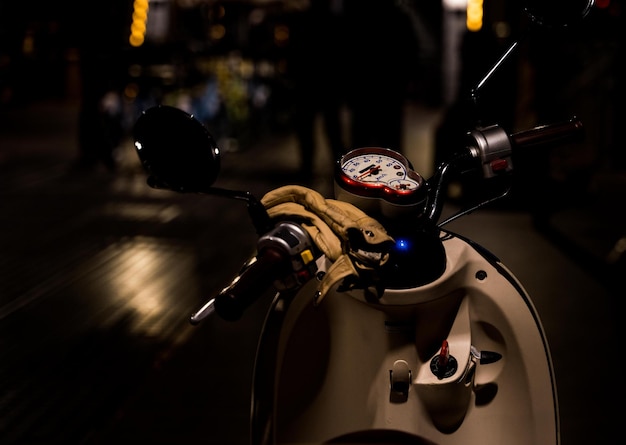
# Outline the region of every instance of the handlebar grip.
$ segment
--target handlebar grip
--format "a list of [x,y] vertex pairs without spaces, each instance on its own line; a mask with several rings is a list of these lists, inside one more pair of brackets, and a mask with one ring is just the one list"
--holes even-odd
[[583,123],[576,118],[574,118],[566,122],[552,124],[540,126],[527,130],[521,131],[511,135],[512,144],[518,147],[533,147],[547,145],[557,143],[573,142],[582,140],[584,132]]
[[276,279],[289,272],[289,255],[282,250],[272,247],[268,247],[260,251],[255,260],[226,288],[215,298],[214,304],[215,312],[223,319],[229,321],[237,321],[243,314],[244,310],[254,302],[263,292],[269,288]]

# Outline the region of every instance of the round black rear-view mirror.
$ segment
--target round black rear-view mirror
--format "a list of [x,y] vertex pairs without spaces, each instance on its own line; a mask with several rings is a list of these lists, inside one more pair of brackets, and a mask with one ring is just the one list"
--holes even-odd
[[175,107],[160,105],[144,111],[138,119],[133,129],[134,145],[143,167],[149,175],[148,182],[151,187],[163,188],[179,192],[205,192],[214,184],[220,167],[220,152],[214,139],[205,126],[191,115]]
[[589,14],[594,5],[595,0],[524,0],[524,10],[530,17],[532,21],[540,25],[548,27],[565,27],[577,24]]

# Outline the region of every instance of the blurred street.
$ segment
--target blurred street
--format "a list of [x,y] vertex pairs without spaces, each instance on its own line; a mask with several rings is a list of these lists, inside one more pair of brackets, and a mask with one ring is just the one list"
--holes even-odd
[[[280,185],[307,184],[329,198],[332,194],[333,145],[322,125],[321,108],[341,104],[340,123],[347,149],[355,138],[350,103],[366,108],[362,137],[385,129],[402,138],[400,149],[424,177],[430,178],[439,159],[458,147],[465,130],[480,122],[498,122],[509,132],[577,117],[586,127],[586,140],[516,158],[513,195],[450,223],[446,228],[477,242],[502,260],[531,294],[550,344],[558,386],[562,445],[615,443],[625,414],[626,386],[622,368],[624,302],[626,295],[626,151],[624,145],[623,0],[597,2],[586,26],[559,33],[537,32],[516,49],[470,108],[466,96],[521,33],[519,1],[485,2],[484,23],[470,31],[463,2],[392,2],[410,22],[419,45],[397,61],[412,66],[407,85],[399,86],[397,74],[408,75],[409,68],[388,69],[397,52],[410,46],[404,37],[382,44],[375,40],[383,18],[374,7],[364,31],[372,41],[365,46],[349,26],[361,25],[361,1],[327,2],[327,13],[350,16],[316,59],[291,48],[308,1],[112,1],[99,4],[97,13],[84,18],[82,2],[0,2],[0,445],[107,445],[117,443],[248,445],[251,381],[257,341],[271,296],[269,291],[236,323],[213,318],[194,328],[188,321],[191,314],[228,284],[255,250],[257,237],[243,202],[213,196],[185,195],[149,188],[129,134],[139,112],[157,103],[179,106],[206,123],[223,153],[217,187],[251,192],[257,199]],[[444,216],[452,215],[475,197],[462,181],[452,185]],[[387,87],[399,87],[395,111],[405,116],[399,127],[388,103],[372,101],[376,89],[380,100],[389,98]],[[312,169],[302,156],[312,127],[314,136]],[[302,69],[310,83],[298,84],[293,61],[312,63]],[[319,51],[317,31],[329,29],[313,21],[311,47]],[[377,73],[396,76],[377,83],[364,75]],[[321,73],[338,82],[330,92]],[[331,48],[339,54],[332,64],[326,59]],[[343,53],[334,46],[355,39]],[[373,47],[381,51],[372,64]]]
[[[0,441],[3,445],[24,444],[196,443],[244,445],[247,439],[251,374],[256,341],[269,297],[257,302],[238,324],[212,319],[195,328],[187,323],[189,315],[205,300],[224,286],[255,247],[255,236],[242,203],[215,197],[181,195],[149,189],[128,141],[118,149],[119,171],[73,171],[76,108],[72,103],[47,101],[2,113],[0,181]],[[534,298],[552,347],[561,407],[562,444],[571,445],[608,442],[618,435],[625,387],[618,366],[623,334],[620,328],[625,294],[622,276],[595,274],[591,264],[600,262],[616,227],[624,228],[624,184],[613,179],[608,200],[580,199],[580,206],[555,214],[555,225],[566,242],[562,247],[534,229],[529,212],[511,207],[484,209],[450,224],[450,228],[485,245],[508,265]],[[291,133],[262,139],[244,151],[224,153],[220,186],[252,191],[257,197],[282,183],[297,182],[297,153]],[[409,137],[428,145],[437,110],[411,109]],[[321,151],[317,161],[316,187],[330,196],[329,164]]]

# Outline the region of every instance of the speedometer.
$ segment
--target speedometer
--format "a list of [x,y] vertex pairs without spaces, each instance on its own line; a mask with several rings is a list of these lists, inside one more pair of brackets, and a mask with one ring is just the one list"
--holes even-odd
[[379,198],[393,203],[404,204],[412,204],[423,200],[424,194],[422,190],[423,178],[417,173],[412,170],[409,162],[404,156],[390,149],[375,147],[367,147],[353,150],[340,159],[336,175],[336,179],[338,186],[355,195],[367,198]]

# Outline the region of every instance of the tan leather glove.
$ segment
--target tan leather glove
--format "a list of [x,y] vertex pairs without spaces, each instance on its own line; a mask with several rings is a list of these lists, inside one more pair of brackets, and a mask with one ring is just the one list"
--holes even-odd
[[316,191],[302,186],[288,185],[268,192],[261,200],[272,219],[286,219],[296,217],[304,221],[303,226],[309,233],[317,247],[325,254],[332,264],[319,285],[315,303],[319,304],[330,288],[344,278],[351,276],[360,280],[362,285],[367,286],[374,284],[376,269],[384,264],[389,256],[388,251],[394,241],[379,222],[351,204],[331,199],[326,199]]

